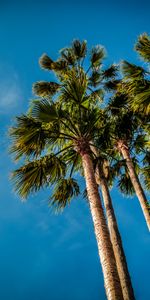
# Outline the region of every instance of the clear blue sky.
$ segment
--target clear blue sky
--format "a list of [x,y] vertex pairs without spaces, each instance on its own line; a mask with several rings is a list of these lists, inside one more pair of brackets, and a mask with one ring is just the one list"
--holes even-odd
[[[8,178],[11,170],[16,167],[8,155],[8,145],[7,130],[16,114],[24,113],[27,109],[29,101],[33,96],[31,91],[32,83],[38,80],[48,79],[48,74],[40,69],[38,65],[38,59],[46,51],[54,60],[58,54],[59,49],[69,44],[74,38],[87,39],[89,47],[96,44],[101,44],[106,47],[108,55],[107,62],[118,62],[123,58],[137,63],[137,55],[133,50],[133,45],[140,33],[145,32],[149,33],[150,23],[149,13],[150,7],[149,1],[80,1],[47,1],[43,0],[24,4],[16,1],[1,3],[0,8],[0,119],[1,129],[0,152],[0,190],[1,194],[0,205],[0,300],[7,300],[83,300],[105,300],[105,296],[96,243],[89,211],[87,204],[83,199],[74,200],[61,216],[52,215],[46,203],[51,191],[42,191],[38,194],[29,198],[28,202],[22,204],[18,197],[14,194]],[[114,188],[111,193],[120,229],[137,300],[146,300],[150,299],[148,272],[150,268],[149,252],[150,242],[149,235],[137,199],[124,198]]]

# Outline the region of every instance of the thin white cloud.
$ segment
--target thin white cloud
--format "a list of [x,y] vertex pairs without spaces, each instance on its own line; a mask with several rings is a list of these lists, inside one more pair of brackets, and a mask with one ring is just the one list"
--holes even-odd
[[2,69],[0,66],[0,113],[3,114],[9,114],[13,111],[17,109],[20,105],[22,97],[22,93],[18,75],[17,74],[12,68],[6,67],[6,69],[4,65]]

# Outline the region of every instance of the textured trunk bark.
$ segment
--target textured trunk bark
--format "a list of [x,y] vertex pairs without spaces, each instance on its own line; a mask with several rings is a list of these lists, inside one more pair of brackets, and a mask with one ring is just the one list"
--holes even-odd
[[108,230],[104,214],[99,195],[95,177],[92,161],[90,155],[87,153],[81,153],[82,161],[86,183],[87,190],[90,208],[94,226],[98,247],[104,278],[105,287],[108,300],[123,300],[122,290],[120,284],[120,282],[116,266],[116,263]]
[[101,172],[97,167],[96,174],[96,178],[97,184],[101,186],[101,188],[106,215],[108,227],[109,229],[110,237],[116,262],[119,277],[121,285],[124,300],[135,300],[134,293],[127,265],[125,254],[123,248],[120,234],[118,228],[117,222],[112,204],[111,198],[108,187],[107,182],[103,175],[103,173],[101,177]]
[[150,214],[148,204],[148,202],[145,195],[135,170],[132,160],[130,156],[130,153],[128,148],[123,141],[119,141],[118,144],[118,148],[126,162],[128,169],[130,178],[136,194],[139,200],[143,213],[145,217],[146,222],[149,230],[150,232]]

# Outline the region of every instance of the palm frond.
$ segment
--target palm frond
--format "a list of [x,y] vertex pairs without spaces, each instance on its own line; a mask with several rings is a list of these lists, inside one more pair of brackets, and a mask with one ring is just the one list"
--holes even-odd
[[63,84],[63,86],[61,90],[61,98],[64,102],[73,101],[74,101],[79,104],[80,103],[81,103],[86,93],[87,83],[86,77],[84,73],[85,72],[80,72],[80,78],[77,73],[78,72],[72,71],[71,71],[66,75],[68,75],[66,79]]
[[122,94],[116,93],[110,100],[108,104],[108,109],[110,109],[111,113],[114,115],[118,115],[118,113],[121,113],[121,109],[124,108],[126,108],[127,104],[127,102],[128,98],[127,98],[126,94]]
[[61,211],[65,208],[67,204],[70,204],[70,202],[73,197],[77,197],[79,195],[80,191],[79,187],[75,179],[71,178],[68,178],[66,179],[63,178],[59,180],[56,185],[53,193],[51,197],[50,198],[50,205],[55,207],[56,211]]
[[133,99],[132,97],[129,101],[134,112],[138,111],[143,113],[144,114],[149,115],[150,113],[150,88],[148,88],[146,89],[142,92],[135,95]]
[[89,78],[89,84],[88,82],[89,86],[91,86],[95,88],[101,83],[102,75],[99,71],[93,70],[92,71],[92,72]]
[[26,164],[13,172],[12,175],[12,179],[15,186],[15,191],[23,198],[27,198],[28,195],[33,192],[37,192],[41,187],[47,186],[51,183],[53,183],[65,175],[65,164],[59,158],[54,155],[51,154],[41,158],[39,160],[35,160]]
[[110,79],[111,78],[112,79],[116,77],[118,71],[118,67],[116,65],[112,64],[111,66],[102,72],[104,78],[106,79]]
[[147,190],[150,190],[150,166],[147,166],[142,169],[142,174],[144,178],[144,184]]
[[139,36],[137,43],[135,45],[135,49],[139,54],[146,62],[150,62],[150,38],[147,33],[143,33],[143,34]]
[[132,146],[135,150],[137,154],[142,153],[145,147],[147,139],[146,140],[146,136],[143,132],[143,134],[138,134],[133,142],[133,146]]
[[68,65],[72,65],[73,66],[75,64],[76,58],[74,54],[72,49],[70,48],[62,48],[60,52],[62,59],[66,61]]
[[15,127],[10,128],[9,134],[11,138],[12,142],[12,145],[9,152],[15,154],[15,159],[17,160],[23,156],[23,155],[30,156],[37,156],[44,150],[46,143],[47,140],[49,136],[49,131],[42,127],[42,124],[34,119],[30,117],[23,115],[19,117],[16,117],[16,122]]
[[104,83],[104,89],[105,87],[106,91],[111,91],[109,92],[117,90],[118,86],[118,85],[120,82],[120,80],[117,80],[113,79],[115,80],[111,79],[113,80],[109,80],[105,82]]
[[118,181],[118,186],[121,192],[126,195],[133,195],[135,192],[133,187],[129,176],[126,175],[128,174],[122,174],[119,180]]
[[66,60],[59,58],[61,59],[59,59],[56,61],[52,63],[52,70],[57,73],[58,71],[58,73],[62,73],[62,74],[66,72],[68,68],[68,64]]
[[50,82],[40,81],[35,83],[34,82],[32,90],[34,94],[39,96],[41,97],[45,97],[54,95],[58,90],[60,87],[61,86],[57,83],[53,82]]
[[40,57],[39,62],[39,63],[42,69],[48,70],[51,71],[52,70],[52,66],[53,60],[46,54],[44,54]]
[[137,66],[134,64],[132,64],[126,61],[122,61],[121,68],[122,72],[125,77],[125,79],[134,80],[140,80],[144,78],[145,71],[142,67],[138,66]]
[[72,49],[74,53],[74,54],[78,60],[79,59],[84,58],[86,56],[87,48],[87,42],[85,40],[82,42],[81,42],[78,40],[74,40],[72,44]]
[[90,59],[92,67],[98,67],[102,64],[102,60],[104,59],[106,54],[105,51],[104,47],[103,47],[99,45],[96,45],[98,46],[92,48],[91,55]]
[[31,112],[31,116],[36,120],[38,121],[47,123],[52,122],[58,119],[58,115],[57,113],[56,106],[55,104],[51,104],[48,100],[40,100],[42,101],[37,101],[33,103],[32,109]]

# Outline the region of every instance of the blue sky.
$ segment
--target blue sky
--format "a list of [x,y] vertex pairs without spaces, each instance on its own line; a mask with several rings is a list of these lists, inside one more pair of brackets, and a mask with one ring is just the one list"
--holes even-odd
[[[0,162],[1,169],[0,178],[0,189],[1,193],[0,210],[0,296],[1,300],[18,300],[23,299],[50,300],[92,300],[105,299],[102,276],[91,219],[87,204],[83,199],[77,199],[60,215],[53,215],[47,205],[47,200],[51,191],[43,191],[29,198],[28,202],[22,203],[14,193],[9,178],[10,172],[15,166],[8,154],[9,141],[7,135],[7,131],[15,115],[25,112],[28,108],[28,103],[33,96],[31,91],[32,83],[38,80],[49,79],[48,74],[40,69],[38,65],[38,59],[45,52],[55,59],[60,49],[70,44],[74,38],[87,39],[89,47],[96,44],[103,44],[107,50],[107,58],[106,63],[117,62],[124,59],[134,62],[138,62],[137,54],[133,51],[133,46],[139,34],[143,32],[149,32],[150,22],[149,16],[150,6],[148,1],[82,1],[42,1],[23,4],[16,1],[0,3],[0,117],[1,121]],[[150,267],[149,252],[150,241],[149,236],[140,207],[136,198],[126,198],[121,196],[115,188],[111,192],[127,258],[129,268],[137,300],[145,300],[150,299],[148,272]]]

